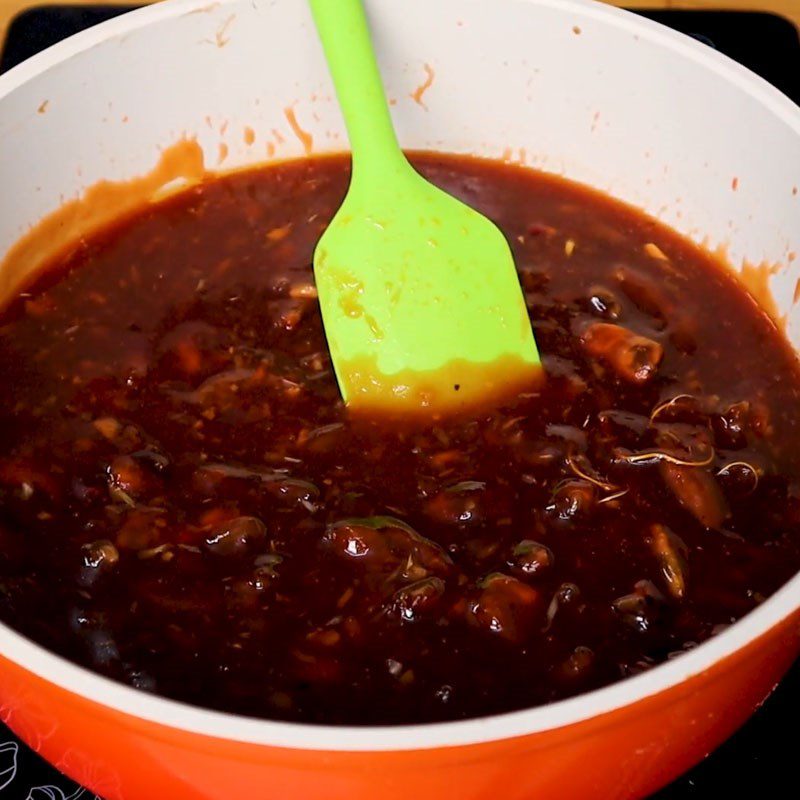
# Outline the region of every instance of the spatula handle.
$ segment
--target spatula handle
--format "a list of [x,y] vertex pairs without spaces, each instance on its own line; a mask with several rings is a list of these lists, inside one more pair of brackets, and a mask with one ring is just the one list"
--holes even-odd
[[315,22],[323,47],[345,121],[353,156],[353,178],[360,181],[369,176],[375,181],[392,166],[405,166],[405,159],[398,145],[371,40],[362,0],[309,0]]

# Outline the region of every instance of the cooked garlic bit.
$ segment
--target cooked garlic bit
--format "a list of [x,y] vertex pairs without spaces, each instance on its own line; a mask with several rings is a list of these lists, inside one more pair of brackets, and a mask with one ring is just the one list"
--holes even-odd
[[274,243],[281,241],[287,237],[291,231],[292,227],[291,222],[289,224],[271,229],[266,235],[267,240]]
[[644,245],[644,250],[647,255],[658,260],[667,261],[670,259],[668,257],[655,243],[649,242]]
[[674,598],[680,600],[685,597],[687,585],[686,580],[688,569],[687,561],[688,549],[684,541],[663,524],[657,523],[650,526],[648,537],[650,546],[657,558],[670,595]]
[[318,294],[316,286],[310,283],[300,283],[292,286],[289,291],[289,297],[296,299],[300,298],[305,299],[314,299],[318,297]]

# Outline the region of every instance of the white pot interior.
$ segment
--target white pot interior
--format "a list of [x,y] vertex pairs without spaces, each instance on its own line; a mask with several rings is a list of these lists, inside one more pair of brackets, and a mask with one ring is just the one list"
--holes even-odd
[[[797,246],[800,224],[800,142],[797,107],[729,60],[651,23],[594,4],[556,0],[435,0],[371,0],[367,5],[401,143],[407,148],[434,149],[510,158],[593,185],[642,208],[699,241],[725,247],[732,263],[787,263]],[[0,250],[6,250],[29,225],[97,180],[129,178],[153,167],[160,150],[182,137],[196,137],[206,153],[206,166],[228,168],[305,154],[305,146],[288,117],[313,138],[313,153],[345,149],[347,141],[306,3],[290,0],[228,1],[197,9],[198,3],[180,1],[111,22],[35,59],[4,78],[0,101],[0,177],[5,187],[0,216]],[[788,313],[800,263],[779,272],[774,291],[781,313]],[[431,73],[433,81],[418,100],[412,96]],[[253,144],[246,143],[246,128],[253,131]],[[220,146],[228,150],[220,165]]]

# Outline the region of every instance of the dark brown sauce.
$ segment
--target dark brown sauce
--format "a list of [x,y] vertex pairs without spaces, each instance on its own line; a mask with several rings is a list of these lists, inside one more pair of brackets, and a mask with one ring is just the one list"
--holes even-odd
[[453,719],[523,708],[580,693],[650,668],[712,636],[762,602],[800,568],[799,373],[789,346],[764,314],[711,257],[643,215],[583,188],[524,169],[472,159],[419,154],[414,161],[425,174],[497,221],[512,243],[547,375],[544,387],[491,412],[415,430],[379,419],[350,419],[342,406],[327,354],[310,269],[312,249],[346,189],[345,158],[312,159],[206,181],[80,241],[6,311],[0,337],[0,615],[15,628],[65,656],[134,686],[192,703],[255,716],[330,723],[405,723]]

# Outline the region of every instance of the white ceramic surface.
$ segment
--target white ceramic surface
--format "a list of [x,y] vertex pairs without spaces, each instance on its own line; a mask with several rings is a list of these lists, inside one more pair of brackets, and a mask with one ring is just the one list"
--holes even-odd
[[[800,108],[750,73],[702,44],[615,9],[579,0],[368,0],[367,4],[401,142],[404,146],[508,157],[594,185],[644,209],[700,241],[726,246],[732,259],[786,263],[772,284],[780,312],[789,314],[790,332],[800,344],[800,315],[791,309],[800,262],[790,260],[800,245]],[[152,168],[161,150],[181,137],[197,137],[212,168],[226,145],[225,168],[304,154],[304,142],[293,130],[290,117],[313,137],[313,153],[346,148],[346,139],[306,4],[301,0],[229,0],[204,6],[203,0],[173,0],[103,24],[33,58],[0,79],[0,251],[4,251],[39,218],[99,179],[125,179]],[[553,706],[481,720],[397,729],[334,729],[257,721],[190,708],[136,692],[61,661],[0,625],[0,648],[5,655],[55,683],[129,713],[192,730],[245,741],[334,750],[402,749],[490,740],[563,725],[620,706],[677,683],[752,640],[800,606],[800,576],[744,620],[687,655],[636,678]],[[432,85],[413,97],[431,73]],[[245,128],[253,129],[254,143],[247,145]]]

